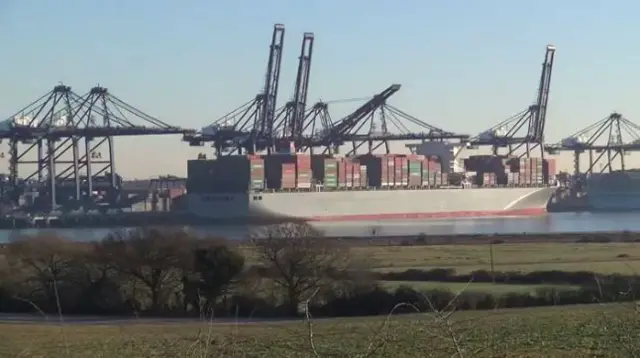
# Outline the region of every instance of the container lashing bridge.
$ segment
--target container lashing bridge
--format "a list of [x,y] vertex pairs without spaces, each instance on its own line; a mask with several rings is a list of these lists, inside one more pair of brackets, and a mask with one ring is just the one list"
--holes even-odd
[[[29,188],[41,194],[37,210],[41,212],[83,208],[87,210],[97,204],[112,206],[120,199],[121,178],[116,174],[114,137],[129,136],[177,134],[185,135],[194,131],[172,126],[139,110],[110,93],[105,87],[95,87],[83,95],[76,94],[70,87],[60,84],[51,91],[15,113],[1,124],[0,138],[8,140],[9,182],[9,200],[18,205],[19,197]],[[98,201],[91,195],[95,192],[104,192],[103,198]],[[32,172],[22,172],[25,166],[36,167]]]
[[[613,166],[619,162],[620,170],[626,170],[624,156],[633,151],[640,151],[640,126],[627,119],[618,113],[613,113],[605,118],[565,138],[558,143],[545,146],[545,150],[551,154],[555,154],[561,151],[569,151],[574,153],[574,174],[578,175],[582,173],[580,166],[581,155],[586,152],[588,156],[588,166],[584,174],[617,170]],[[595,170],[597,165],[601,166],[599,170]]]
[[[538,86],[537,97],[533,105],[501,122],[488,130],[472,138],[467,144],[467,148],[474,149],[480,146],[491,146],[494,155],[502,154],[507,156],[530,157],[536,150],[540,152],[540,156],[544,157],[544,134],[551,79],[555,53],[555,46],[549,44],[546,49]],[[506,148],[506,153],[499,153],[501,148]]]

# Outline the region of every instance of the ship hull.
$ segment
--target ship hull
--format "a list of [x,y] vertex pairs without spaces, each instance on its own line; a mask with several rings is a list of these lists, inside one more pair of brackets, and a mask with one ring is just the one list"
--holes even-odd
[[219,220],[259,222],[275,222],[283,220],[322,221],[327,222],[336,221],[410,220],[418,220],[487,217],[530,216],[542,215],[546,213],[546,209],[554,188],[478,188],[474,189],[389,190],[365,190],[322,192],[295,192],[224,194],[188,194],[188,213],[197,217],[210,220]]
[[640,172],[636,171],[630,171],[626,172],[616,172],[594,175],[591,176],[587,182],[587,200],[590,211],[613,212],[640,211]]

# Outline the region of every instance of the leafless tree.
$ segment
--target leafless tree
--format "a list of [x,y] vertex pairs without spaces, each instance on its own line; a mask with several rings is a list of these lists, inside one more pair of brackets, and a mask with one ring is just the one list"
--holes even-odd
[[350,263],[348,248],[341,245],[335,241],[322,238],[322,233],[306,223],[285,223],[280,225],[265,226],[254,231],[250,236],[251,241],[255,247],[257,259],[269,272],[269,278],[285,290],[287,302],[292,314],[297,314],[299,304],[308,298],[313,293],[330,285],[335,282],[336,274],[346,269]]
[[140,229],[122,233],[115,233],[101,242],[101,251],[102,260],[113,263],[115,268],[120,274],[128,276],[143,285],[149,292],[152,311],[160,310],[166,294],[173,292],[182,284],[183,270],[190,268],[192,261],[193,239],[186,232],[155,229]]
[[7,248],[7,258],[12,271],[16,276],[13,280],[24,280],[24,284],[35,288],[33,293],[42,292],[51,305],[60,306],[60,291],[64,288],[72,288],[78,261],[89,252],[89,247],[80,243],[70,241],[54,236],[41,236],[20,238],[10,243]]

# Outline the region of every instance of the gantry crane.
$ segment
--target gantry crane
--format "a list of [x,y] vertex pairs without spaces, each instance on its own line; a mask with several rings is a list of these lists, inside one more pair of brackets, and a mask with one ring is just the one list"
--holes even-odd
[[507,148],[505,155],[510,156],[529,157],[535,149],[540,150],[540,156],[544,157],[544,133],[553,65],[555,54],[555,46],[547,45],[539,81],[537,97],[534,104],[522,111],[510,117],[470,140],[467,147],[472,148],[480,146],[491,146],[494,155],[499,155],[499,148]]
[[[367,143],[370,152],[384,145],[389,150],[388,142],[393,141],[417,139],[422,140],[467,139],[469,136],[452,133],[430,125],[386,103],[388,99],[400,89],[400,84],[394,84],[372,97],[354,111],[340,120],[333,122],[328,112],[329,102],[317,102],[307,110],[307,102],[314,37],[313,33],[305,33],[303,37],[293,98],[279,110],[275,109],[277,96],[284,35],[284,25],[276,24],[274,28],[264,91],[253,99],[203,129],[201,133],[185,136],[183,139],[193,145],[201,145],[206,142],[212,142],[217,155],[280,151],[291,149],[292,144],[296,151],[312,153],[319,148],[323,153],[335,153],[339,147],[350,142],[352,147],[348,154],[352,154]],[[422,132],[412,132],[401,120],[413,123],[421,128]],[[389,131],[389,125],[394,125],[398,131]]]
[[581,175],[580,164],[581,153],[588,152],[588,167],[585,173],[593,173],[597,164],[602,164],[599,172],[614,171],[613,165],[619,160],[620,170],[626,170],[624,156],[630,151],[640,151],[640,126],[625,118],[620,113],[613,113],[605,118],[577,132],[555,144],[545,146],[546,151],[553,154],[563,151],[570,151],[574,153],[574,175]]
[[[105,204],[114,205],[119,198],[121,180],[116,172],[113,138],[119,136],[180,134],[185,135],[196,131],[172,126],[135,108],[112,94],[105,87],[94,87],[86,95],[78,95],[68,86],[59,84],[51,91],[17,112],[2,123],[0,139],[7,139],[9,143],[9,198],[15,205],[27,186],[37,190],[50,201],[42,204],[49,210],[57,210],[61,204],[72,201],[74,206],[86,207],[95,191],[103,191]],[[35,165],[35,170],[25,173],[18,169],[27,165]]]

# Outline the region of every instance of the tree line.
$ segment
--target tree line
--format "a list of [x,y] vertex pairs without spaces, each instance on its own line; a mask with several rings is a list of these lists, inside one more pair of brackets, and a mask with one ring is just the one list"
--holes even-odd
[[[419,292],[409,287],[401,287],[393,291],[380,287],[377,280],[422,279],[437,281],[437,275],[451,281],[458,280],[452,272],[418,271],[384,274],[368,272],[366,258],[354,257],[348,246],[336,240],[323,239],[321,234],[309,225],[290,223],[259,228],[246,242],[238,243],[214,237],[200,238],[184,230],[172,230],[164,228],[147,228],[113,233],[98,242],[78,242],[51,236],[26,237],[10,242],[0,249],[0,312],[36,312],[54,314],[201,316],[296,316],[308,307],[318,316],[383,314],[401,302],[435,308],[452,304],[462,309],[470,309],[593,302],[595,296],[608,300],[631,298],[635,293],[628,290],[628,279],[612,278],[571,290],[552,290],[495,297],[489,293],[469,292],[459,295],[443,290]],[[508,281],[503,272],[497,281]],[[490,279],[484,271],[484,280]],[[590,273],[580,273],[583,278]],[[490,278],[496,280],[495,273]]]

